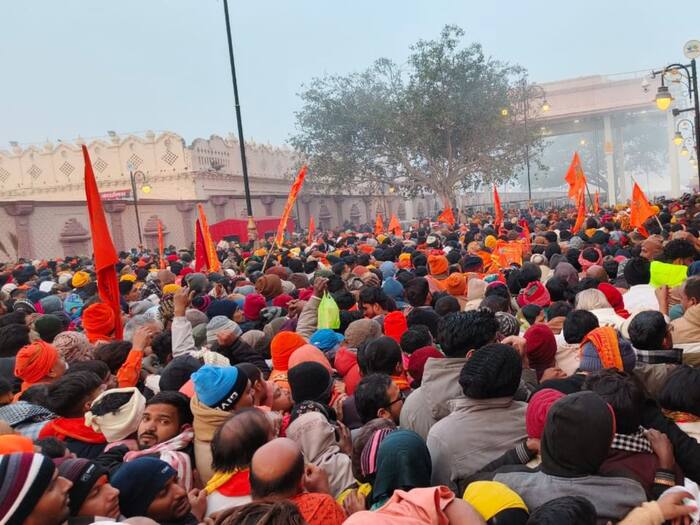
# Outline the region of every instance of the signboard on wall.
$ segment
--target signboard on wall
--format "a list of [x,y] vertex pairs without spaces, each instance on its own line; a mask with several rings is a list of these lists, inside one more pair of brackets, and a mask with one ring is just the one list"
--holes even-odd
[[124,200],[132,200],[132,194],[131,190],[117,190],[108,192],[104,192],[100,193],[100,196],[103,201]]

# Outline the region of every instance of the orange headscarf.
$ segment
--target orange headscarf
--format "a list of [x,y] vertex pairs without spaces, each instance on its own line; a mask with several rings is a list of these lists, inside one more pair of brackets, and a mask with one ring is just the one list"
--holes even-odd
[[0,455],[28,452],[33,453],[34,451],[34,446],[32,440],[24,436],[17,434],[8,434],[4,435],[0,435]]
[[620,351],[616,329],[608,326],[604,326],[593,330],[586,335],[580,344],[581,348],[588,342],[592,343],[597,352],[603,368],[615,368],[621,371],[624,370],[624,367]]
[[23,380],[22,391],[26,390],[30,386],[39,382],[47,376],[56,363],[60,356],[56,348],[52,345],[41,340],[37,340],[27,345],[20,349],[16,357],[14,375]]
[[307,343],[304,338],[295,332],[283,331],[274,336],[270,344],[271,358],[274,370],[286,372],[289,367],[289,359],[293,352]]
[[310,344],[305,344],[293,351],[288,361],[288,366],[290,369],[299,364],[306,362],[315,362],[322,365],[332,374],[334,372],[328,360],[322,351]]
[[111,341],[113,338],[113,333],[115,329],[115,322],[114,313],[111,307],[103,303],[96,303],[91,305],[82,312],[82,325],[88,338],[91,343],[98,341]]

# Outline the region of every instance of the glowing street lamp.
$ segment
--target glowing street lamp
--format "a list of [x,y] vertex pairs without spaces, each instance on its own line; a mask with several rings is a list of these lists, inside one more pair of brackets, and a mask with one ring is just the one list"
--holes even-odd
[[675,145],[679,146],[683,143],[684,139],[683,136],[680,131],[676,131],[673,138],[673,141]]
[[541,107],[541,109],[543,112],[547,112],[550,110],[550,106],[547,100],[545,99]]
[[670,106],[673,100],[671,95],[667,86],[662,85],[658,88],[656,97],[655,99],[657,107],[662,111],[666,111]]
[[680,151],[680,155],[683,156],[687,156],[689,155],[689,151],[685,145],[684,144]]

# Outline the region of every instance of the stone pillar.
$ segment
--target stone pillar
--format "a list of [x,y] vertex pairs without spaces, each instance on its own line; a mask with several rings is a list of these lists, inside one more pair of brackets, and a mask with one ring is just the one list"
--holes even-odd
[[677,198],[681,196],[680,185],[680,178],[678,154],[677,147],[673,141],[674,136],[676,129],[675,120],[672,112],[667,112],[666,116],[667,124],[668,149],[669,161],[670,183],[671,190],[669,195],[673,198]]
[[371,197],[365,196],[362,199],[364,205],[366,210],[366,220],[365,222],[369,224],[373,224],[374,217],[372,215],[372,201]]
[[193,216],[193,211],[195,204],[193,201],[181,201],[176,204],[177,211],[181,214],[184,237],[187,246],[191,245],[194,241],[194,234],[195,222]]
[[274,196],[265,195],[259,198],[264,207],[266,216],[273,216],[273,205],[276,200]]
[[341,229],[345,221],[345,218],[343,214],[342,204],[345,199],[341,196],[334,196],[333,201],[335,202],[336,210],[338,221],[338,227]]
[[622,128],[621,126],[614,129],[613,132],[615,139],[615,145],[613,153],[615,162],[615,167],[619,194],[621,202],[626,202],[628,198],[627,184],[626,183],[624,161],[624,137]]
[[64,224],[59,240],[63,247],[64,252],[64,256],[89,256],[92,251],[87,242],[90,238],[90,232],[81,224],[75,218],[71,218]]
[[[157,252],[158,248],[158,223],[160,219],[156,214],[149,217],[144,226],[144,234],[147,248]],[[163,233],[164,243],[164,247],[167,246],[167,242],[166,238],[169,231],[164,223],[161,222]]]
[[608,188],[608,201],[611,206],[616,204],[615,166],[614,159],[614,150],[612,128],[611,119],[610,115],[605,115],[603,119],[604,129],[604,148],[606,168]]
[[103,201],[103,207],[106,213],[110,214],[110,220],[112,239],[117,251],[125,251],[128,249],[125,245],[124,231],[122,221],[122,214],[126,208],[126,201]]
[[[299,218],[300,225],[303,224],[305,229],[308,228],[310,222],[311,214],[310,204],[312,200],[312,195],[306,194],[301,194],[300,198],[303,205],[304,213],[305,216]],[[318,218],[314,221],[316,222],[318,227]]]
[[17,201],[4,205],[6,213],[14,218],[15,228],[15,232],[17,239],[17,246],[18,257],[22,258],[31,259],[34,257],[34,249],[32,239],[32,231],[29,217],[33,212],[34,206],[33,202],[25,201]]
[[225,207],[229,197],[225,196],[216,195],[210,197],[209,201],[214,208],[215,212],[216,223],[225,220],[226,216]]
[[413,221],[415,217],[414,205],[414,201],[412,197],[411,199],[407,199],[405,202],[405,220],[409,221]]

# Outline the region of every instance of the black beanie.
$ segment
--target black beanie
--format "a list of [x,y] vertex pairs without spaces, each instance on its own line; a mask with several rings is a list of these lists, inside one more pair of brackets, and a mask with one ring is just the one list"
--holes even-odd
[[77,458],[79,459],[68,459],[62,462],[58,467],[59,475],[71,481],[73,485],[69,492],[70,501],[69,506],[71,516],[76,516],[85,500],[93,487],[100,477],[107,474],[107,470],[101,466],[87,459]]
[[503,397],[510,397],[514,395],[519,385],[522,371],[521,359],[517,351],[509,345],[494,343],[485,346],[472,352],[460,373],[459,382],[466,397],[477,399],[485,399]]
[[288,380],[291,390],[292,398],[296,404],[306,401],[315,401],[327,405],[330,403],[332,393],[333,381],[329,372],[322,364],[315,362],[303,362],[288,370]]
[[204,365],[199,360],[189,355],[174,357],[162,371],[160,376],[159,385],[161,391],[178,391],[191,377],[191,375]]

